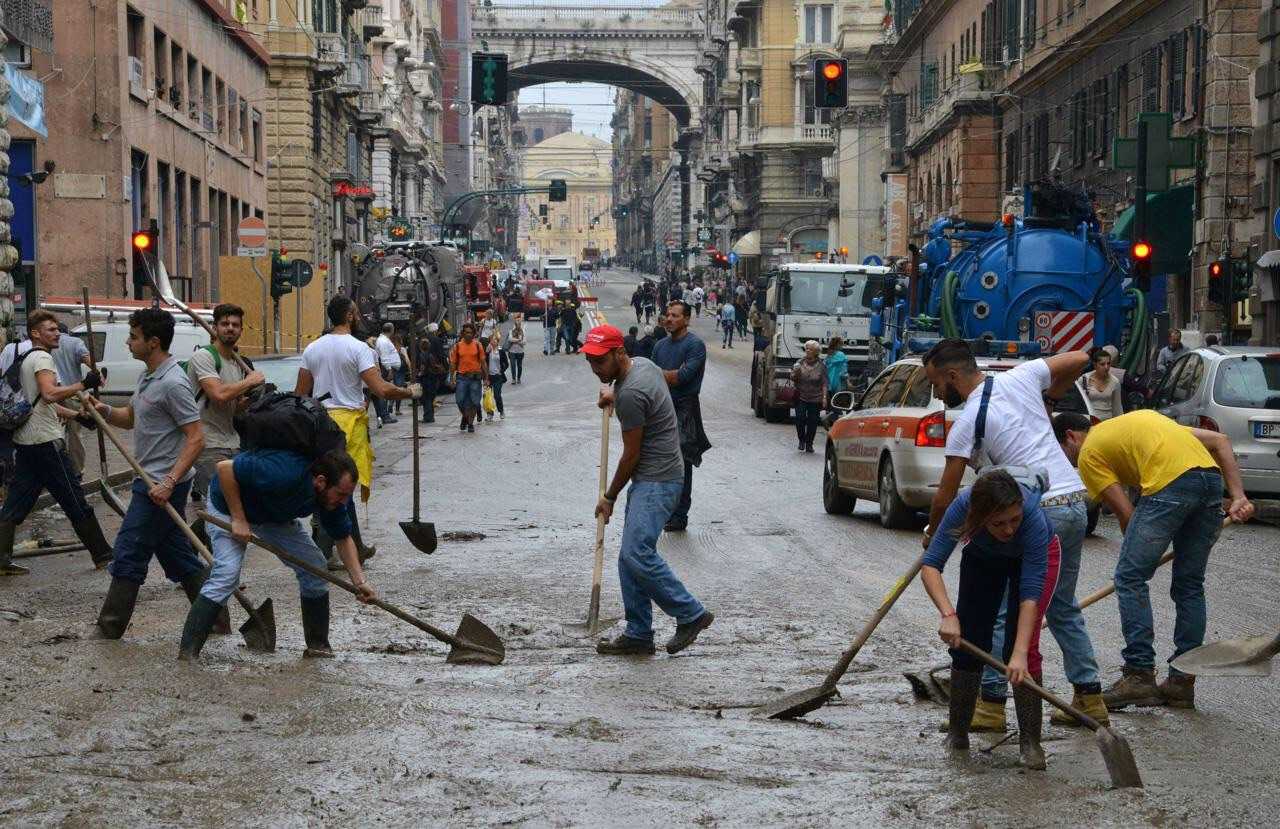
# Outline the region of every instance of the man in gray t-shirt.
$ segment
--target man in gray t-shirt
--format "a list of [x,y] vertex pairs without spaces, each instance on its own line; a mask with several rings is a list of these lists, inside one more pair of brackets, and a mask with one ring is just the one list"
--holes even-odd
[[677,620],[676,634],[665,645],[672,655],[688,647],[715,617],[687,590],[655,548],[658,540],[683,490],[684,466],[674,405],[662,371],[648,359],[627,356],[621,330],[604,324],[589,331],[582,349],[595,375],[612,389],[601,390],[600,408],[614,407],[622,430],[623,451],[612,480],[595,507],[596,517],[606,524],[611,517],[616,499],[628,484],[624,527],[618,562],[619,580],[627,622],[625,631],[613,640],[600,640],[596,652],[605,655],[652,655],[655,651],[653,640],[652,603]]

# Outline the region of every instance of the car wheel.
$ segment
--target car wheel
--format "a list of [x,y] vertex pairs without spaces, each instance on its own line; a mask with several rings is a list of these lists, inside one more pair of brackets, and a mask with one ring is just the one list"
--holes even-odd
[[1102,509],[1101,504],[1092,504],[1088,507],[1087,518],[1087,529],[1086,534],[1090,536],[1094,534],[1100,515]]
[[891,529],[908,529],[915,519],[914,511],[901,499],[896,486],[896,476],[891,458],[886,458],[882,463],[878,480],[879,515],[882,526]]
[[855,497],[840,489],[838,482],[838,475],[836,457],[833,444],[829,442],[826,446],[822,491],[824,509],[828,514],[837,515],[847,515],[852,511],[856,502]]

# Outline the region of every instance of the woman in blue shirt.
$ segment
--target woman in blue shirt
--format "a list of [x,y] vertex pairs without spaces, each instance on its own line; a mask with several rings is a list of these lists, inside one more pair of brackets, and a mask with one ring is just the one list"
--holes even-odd
[[828,388],[831,395],[846,388],[846,380],[848,372],[848,360],[843,351],[843,339],[835,335],[828,342],[828,353],[825,359],[825,364],[828,377]]
[[[1042,770],[1047,766],[1040,742],[1043,718],[1040,698],[1020,684],[1028,677],[1040,681],[1039,621],[1057,578],[1057,539],[1039,504],[1039,491],[1019,484],[1007,471],[996,469],[980,476],[972,488],[961,492],[949,507],[926,552],[920,576],[926,590],[942,617],[938,636],[951,647],[952,666],[948,740],[953,749],[968,750],[968,733],[978,695],[982,665],[976,658],[957,648],[960,637],[989,652],[999,607],[1007,594],[1006,631],[1016,631],[1016,637],[1005,636],[1003,655],[1014,692],[1022,762],[1028,768]],[[952,606],[942,576],[943,567],[959,541],[964,543],[957,604]]]

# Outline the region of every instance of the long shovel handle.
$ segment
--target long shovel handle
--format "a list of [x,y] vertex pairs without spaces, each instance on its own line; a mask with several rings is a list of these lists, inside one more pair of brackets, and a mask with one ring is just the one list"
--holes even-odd
[[[140,478],[151,488],[155,486],[154,480],[140,465],[133,455],[114,432],[84,393],[80,391],[79,399],[83,408],[91,413],[98,425],[100,432],[106,435]],[[213,557],[203,543],[172,504],[166,501],[164,506],[171,519],[184,533],[194,548],[208,564],[213,565]],[[254,619],[258,619],[258,613],[241,589],[236,589],[233,594],[244,610]]]
[[[453,646],[498,655],[497,651],[461,639],[416,617],[385,601],[375,598],[369,603],[426,632],[435,638]],[[278,546],[251,534],[251,541],[289,564],[358,596],[359,590],[350,582],[291,554]],[[204,511],[199,511],[198,515],[208,523],[230,532],[232,526],[227,522]]]
[[[184,303],[171,296],[166,297],[157,291],[157,295],[168,304],[179,309],[184,312],[197,324],[204,329],[212,341],[216,341],[217,337],[212,327],[198,314]],[[232,355],[237,365],[245,375],[251,374],[252,370],[237,350]]]
[[[592,588],[587,621],[588,630],[594,635],[598,626],[601,592],[604,553],[605,521],[603,516],[598,516],[596,532],[593,567]],[[600,460],[598,478],[598,496],[603,497],[606,491],[609,453],[609,441],[610,437],[609,420],[613,409],[610,405],[602,411]]]
[[[1079,608],[1082,610],[1114,593],[1116,588],[1114,581],[1087,596],[1079,602]],[[1173,560],[1174,552],[1171,548],[1158,559],[1156,569],[1163,566]],[[1221,524],[1224,529],[1232,522],[1232,518],[1228,515]],[[1049,627],[1047,617],[1042,623],[1042,629]]]
[[840,659],[824,679],[823,687],[832,690],[847,671],[853,660],[879,624],[905,590],[915,578],[923,565],[924,557],[923,553],[893,586],[883,599],[872,618],[866,623],[854,641],[842,654]]
[[[97,369],[90,303],[89,287],[84,286],[82,297],[88,346],[88,353],[91,369]],[[101,481],[106,482],[109,478],[105,436],[100,431],[97,438],[99,448],[100,470]]]
[[419,481],[420,473],[419,446],[420,437],[419,432],[418,402],[417,398],[411,398],[411,412],[413,421],[412,428],[412,447],[413,457],[412,461],[413,473],[413,521],[415,525],[419,523],[420,499],[420,485]]
[[[1046,701],[1070,715],[1096,733],[1102,727],[1100,723],[1082,711],[1074,707],[1061,698],[1044,688],[1028,677],[1022,684]],[[1007,672],[1007,666],[995,657],[962,638],[958,641],[960,649],[965,651],[1003,674]]]

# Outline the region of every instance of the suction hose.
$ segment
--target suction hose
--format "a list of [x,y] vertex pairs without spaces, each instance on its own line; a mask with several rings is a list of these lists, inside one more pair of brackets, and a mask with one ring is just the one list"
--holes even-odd
[[953,270],[946,273],[943,284],[943,293],[940,308],[943,336],[947,338],[958,338],[962,336],[960,327],[957,320],[956,295],[959,278],[958,274]]
[[1133,297],[1135,302],[1132,314],[1132,322],[1129,340],[1120,358],[1120,368],[1131,374],[1147,352],[1150,344],[1150,322],[1146,311],[1147,307],[1145,294],[1141,291],[1134,288],[1128,288],[1125,294]]

